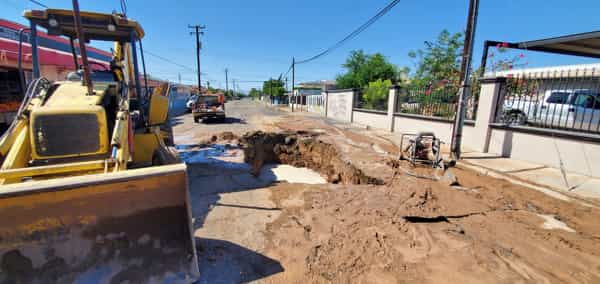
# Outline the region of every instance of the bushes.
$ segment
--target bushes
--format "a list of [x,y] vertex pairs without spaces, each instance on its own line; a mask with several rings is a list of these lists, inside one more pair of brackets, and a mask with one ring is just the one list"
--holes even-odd
[[373,82],[370,82],[367,88],[366,87],[362,95],[363,107],[368,109],[387,110],[387,102],[390,88],[392,84],[391,80],[383,80],[379,79]]

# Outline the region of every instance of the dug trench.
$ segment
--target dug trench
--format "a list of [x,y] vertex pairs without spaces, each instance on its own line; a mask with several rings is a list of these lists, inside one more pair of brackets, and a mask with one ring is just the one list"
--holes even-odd
[[340,156],[337,149],[331,144],[322,141],[318,139],[318,134],[306,132],[297,132],[267,133],[260,131],[245,134],[241,140],[243,146],[245,162],[251,165],[253,174],[258,175],[263,165],[270,163],[287,164],[295,167],[304,168],[308,168],[318,172],[324,176],[328,182],[335,184],[374,184],[381,185],[385,182],[382,179],[366,175],[363,171],[354,166],[350,161],[344,161]]
[[[263,254],[281,263],[283,271],[261,279],[267,282],[299,282],[338,283],[342,282],[379,283],[418,282],[422,283],[445,282],[579,282],[600,283],[600,226],[596,221],[600,215],[598,208],[567,200],[562,200],[494,178],[462,169],[452,169],[461,184],[438,182],[432,169],[412,168],[407,164],[388,159],[388,166],[395,174],[391,177],[384,173],[367,175],[363,169],[379,159],[360,161],[345,158],[339,149],[344,146],[326,142],[323,135],[305,132],[290,132],[274,133],[252,132],[239,139],[247,161],[256,175],[265,163],[281,163],[310,168],[322,174],[330,184],[303,186],[282,183],[271,190],[271,198],[282,213],[266,227],[267,244]],[[547,218],[564,225],[564,228],[547,226]]]

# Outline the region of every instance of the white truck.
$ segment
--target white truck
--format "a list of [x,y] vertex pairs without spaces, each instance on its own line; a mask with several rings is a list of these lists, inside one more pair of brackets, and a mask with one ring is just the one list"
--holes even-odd
[[574,90],[547,90],[538,102],[530,99],[506,99],[504,103],[501,120],[507,124],[516,125],[527,125],[584,131],[598,132],[600,129],[600,91],[585,89],[578,89]]

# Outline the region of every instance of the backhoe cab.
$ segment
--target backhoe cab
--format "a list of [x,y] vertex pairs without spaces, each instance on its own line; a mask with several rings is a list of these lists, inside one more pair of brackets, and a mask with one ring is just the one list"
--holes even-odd
[[[26,11],[23,16],[30,21],[30,29],[34,79],[29,85],[16,119],[0,140],[2,163],[0,170],[0,214],[5,217],[0,222],[0,263],[6,263],[27,257],[34,265],[29,272],[3,270],[0,282],[60,282],[53,275],[58,275],[67,282],[74,282],[90,271],[110,270],[105,280],[125,279],[146,282],[152,279],[177,276],[186,281],[199,276],[193,234],[185,165],[180,162],[176,153],[169,147],[168,104],[168,83],[156,88],[152,94],[142,88],[138,68],[138,49],[145,33],[139,24],[123,15],[82,12],[74,5],[74,10],[49,9],[42,11]],[[46,29],[48,34],[67,37],[71,40],[74,64],[79,70],[70,74],[65,81],[52,82],[40,77],[36,32],[39,27]],[[87,61],[84,42],[89,40],[114,41],[114,54],[109,66],[96,66],[92,69]],[[52,263],[61,263],[52,276],[42,268]],[[85,39],[76,47],[74,38]]]
[[[81,13],[81,27],[86,40],[114,41],[114,55],[109,67],[97,64],[87,79],[84,70],[79,69],[87,60],[80,64],[73,39],[77,37],[76,21],[72,11],[50,9],[43,11],[26,11],[25,16],[31,22],[32,46],[37,45],[36,29],[43,26],[50,35],[66,36],[71,39],[74,62],[79,70],[68,75],[67,81],[40,84],[39,88],[27,94],[29,103],[24,109],[27,114],[29,138],[30,158],[26,161],[16,161],[4,160],[3,169],[13,169],[41,165],[47,165],[103,159],[109,159],[109,167],[116,167],[121,170],[126,169],[128,164],[135,167],[156,163],[167,163],[160,147],[164,148],[159,126],[166,122],[168,105],[168,98],[162,94],[149,95],[147,90],[143,93],[139,77],[136,45],[145,34],[138,23],[117,14],[110,15],[85,12]],[[32,50],[35,63],[33,67],[34,78],[39,78],[39,66],[37,62],[37,47]],[[135,156],[136,144],[149,143],[153,145],[138,145],[144,150]],[[154,148],[151,154],[147,153],[147,148]],[[156,90],[166,91],[164,87]]]

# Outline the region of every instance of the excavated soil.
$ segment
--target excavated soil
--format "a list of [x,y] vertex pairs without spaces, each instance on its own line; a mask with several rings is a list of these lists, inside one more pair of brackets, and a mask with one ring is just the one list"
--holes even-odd
[[[268,277],[264,282],[283,283],[315,282],[320,283],[397,283],[406,282],[429,283],[600,283],[600,210],[579,202],[559,200],[539,192],[486,176],[460,169],[451,169],[461,185],[442,179],[438,181],[432,169],[414,168],[402,162],[390,162],[387,166],[395,172],[391,179],[387,173],[366,175],[355,163],[360,163],[364,167],[381,158],[373,155],[373,160],[347,162],[339,152],[340,146],[325,142],[318,135],[305,132],[266,133],[253,132],[239,139],[244,148],[246,161],[258,170],[265,163],[275,162],[310,168],[323,174],[331,184],[310,186],[283,185],[272,191],[272,199],[282,211],[281,216],[267,227],[268,246],[265,255],[278,260],[284,268],[284,272]],[[545,224],[548,218],[565,228],[554,229]]]
[[258,176],[263,165],[267,163],[275,163],[288,164],[297,167],[304,167],[312,169],[320,173],[325,176],[328,182],[336,184],[340,183],[349,184],[383,184],[383,180],[365,174],[349,162],[342,159],[337,150],[332,144],[326,143],[318,139],[318,134],[299,131],[295,132],[273,133],[266,133],[261,131],[257,131],[246,134],[241,138],[241,142],[244,146],[244,152],[245,162],[252,165],[253,173]]

